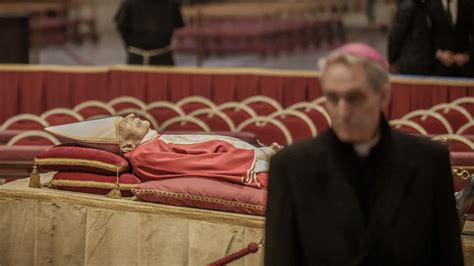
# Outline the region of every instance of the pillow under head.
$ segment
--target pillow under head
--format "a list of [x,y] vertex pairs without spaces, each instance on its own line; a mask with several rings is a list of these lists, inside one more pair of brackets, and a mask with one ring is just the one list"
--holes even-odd
[[40,168],[52,171],[77,172],[83,172],[112,175],[129,171],[130,167],[128,162],[125,158],[113,153],[97,149],[78,146],[64,145],[57,145],[47,150],[36,157],[35,162]]

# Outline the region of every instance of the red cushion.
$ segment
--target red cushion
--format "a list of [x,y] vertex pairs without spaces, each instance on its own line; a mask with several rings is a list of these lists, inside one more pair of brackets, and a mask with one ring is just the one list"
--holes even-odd
[[8,146],[0,145],[0,161],[28,161],[33,162],[34,158],[52,146]]
[[63,145],[59,145],[51,148],[39,155],[36,159],[36,164],[41,168],[53,171],[80,172],[85,172],[101,174],[113,174],[125,172],[130,169],[128,161],[124,158],[116,154],[101,150],[77,146]]
[[199,208],[249,214],[264,216],[267,194],[266,190],[210,179],[195,177],[187,178],[175,178],[146,182],[139,185],[132,189],[133,194],[143,201],[155,202],[177,206],[182,206]]
[[[90,173],[74,172],[58,172],[53,177],[50,182],[51,185],[56,188],[62,190],[105,195],[111,191],[114,187],[116,182],[116,176],[110,175],[109,176]],[[133,196],[131,189],[138,184],[140,184],[140,180],[135,176],[129,173],[120,175],[119,179],[121,194],[122,196],[129,197]]]

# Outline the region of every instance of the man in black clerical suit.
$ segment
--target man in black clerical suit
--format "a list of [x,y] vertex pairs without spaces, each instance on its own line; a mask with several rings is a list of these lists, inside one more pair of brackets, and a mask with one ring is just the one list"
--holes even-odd
[[434,60],[434,56],[430,31],[429,21],[425,6],[426,2],[423,0],[399,0],[398,2],[396,15],[388,38],[388,58],[391,68],[394,73],[417,75],[432,75],[432,71]]
[[175,29],[184,25],[180,10],[180,3],[176,0],[123,0],[115,17],[116,24],[124,42],[127,53],[127,63],[132,64],[174,65],[171,46],[170,46],[172,35]]
[[387,64],[379,53],[364,44],[347,44],[322,59],[321,84],[328,112],[332,120],[331,128],[316,138],[293,144],[273,156],[270,163],[265,242],[265,265],[405,265],[421,266],[442,265],[463,265],[458,216],[456,210],[448,149],[443,146],[424,138],[404,134],[391,130],[382,112],[389,102],[390,92]]
[[431,33],[434,46],[435,62],[435,75],[444,76],[474,77],[474,48],[473,13],[472,0],[429,0],[427,3],[427,9],[431,23]]

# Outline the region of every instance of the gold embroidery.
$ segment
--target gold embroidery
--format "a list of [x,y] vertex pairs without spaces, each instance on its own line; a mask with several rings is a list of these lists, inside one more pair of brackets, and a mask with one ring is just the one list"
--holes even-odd
[[146,194],[158,194],[171,197],[182,199],[188,199],[224,205],[236,207],[239,207],[251,209],[263,211],[265,210],[265,206],[257,205],[246,203],[242,203],[240,202],[221,199],[194,195],[185,194],[173,192],[157,190],[143,189],[134,189],[134,193],[135,192],[139,194],[143,193]]
[[452,174],[455,175],[459,176],[462,180],[468,180],[470,176],[470,175],[469,171],[466,170],[461,167],[452,167]]
[[[93,167],[110,171],[111,172],[116,172],[117,168],[117,165],[102,162],[93,160],[80,159],[64,158],[44,158],[42,159],[35,159],[35,163],[37,166],[56,165],[79,166],[84,166]],[[128,169],[128,165],[124,165],[118,168],[119,172],[124,171]]]
[[[112,189],[115,187],[115,183],[104,182],[92,181],[67,180],[66,180],[53,179],[49,181],[50,185],[54,186],[55,187],[61,186],[68,187],[76,187],[95,188],[108,189]],[[130,190],[135,187],[136,187],[137,184],[122,184],[124,183],[120,184],[120,189],[123,190]]]

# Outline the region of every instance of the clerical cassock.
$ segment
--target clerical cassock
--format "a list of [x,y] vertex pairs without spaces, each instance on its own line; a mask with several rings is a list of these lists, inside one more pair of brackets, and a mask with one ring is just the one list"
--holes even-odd
[[170,45],[172,36],[175,29],[184,25],[180,10],[180,3],[176,0],[124,0],[121,4],[119,9],[115,17],[116,24],[124,42],[128,57],[127,62],[131,64],[174,65],[174,62]]

